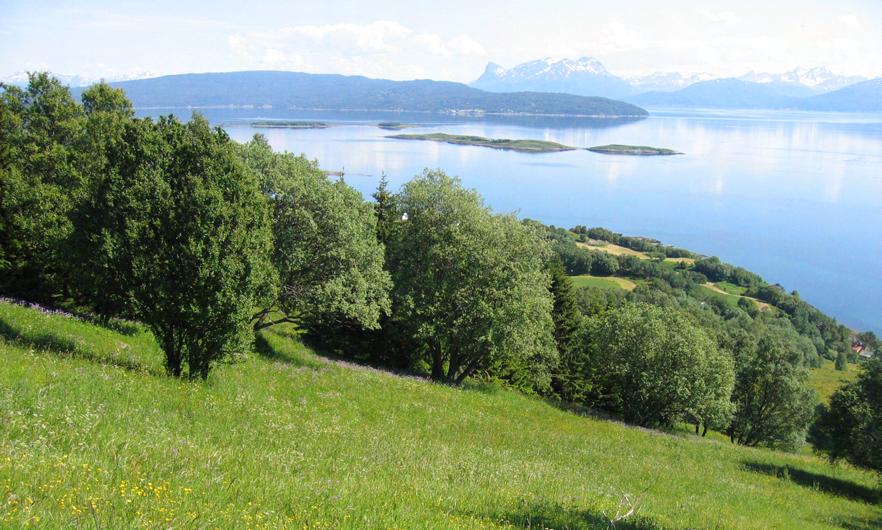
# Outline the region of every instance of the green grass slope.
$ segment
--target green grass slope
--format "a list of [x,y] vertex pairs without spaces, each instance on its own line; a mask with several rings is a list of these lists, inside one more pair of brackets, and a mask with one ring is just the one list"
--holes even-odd
[[113,331],[70,318],[0,302],[0,527],[90,528],[603,528],[636,499],[638,512],[618,523],[615,528],[872,528],[882,524],[874,476],[846,466],[833,467],[816,457],[734,447],[717,441],[663,434],[567,413],[534,398],[487,388],[457,389],[323,359],[300,344],[289,329],[262,334],[253,355],[241,362],[220,367],[205,384],[173,380],[161,374],[161,356],[150,335],[135,325]]
[[810,369],[808,383],[817,393],[819,397],[823,402],[828,403],[831,395],[840,387],[856,379],[860,369],[857,365],[849,363],[845,371],[835,370],[835,362],[823,358],[821,368]]

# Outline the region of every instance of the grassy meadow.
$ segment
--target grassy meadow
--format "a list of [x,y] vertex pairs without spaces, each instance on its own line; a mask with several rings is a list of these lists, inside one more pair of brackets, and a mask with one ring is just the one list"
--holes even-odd
[[261,333],[252,353],[237,363],[220,366],[204,384],[181,381],[163,375],[160,351],[149,334],[135,324],[118,324],[109,329],[76,319],[1,302],[0,307],[0,528],[87,528],[607,528],[610,521],[636,507],[636,513],[618,522],[614,528],[878,528],[882,523],[877,476],[844,465],[832,466],[816,456],[745,448],[683,434],[665,434],[566,412],[541,400],[485,385],[459,389],[326,359],[304,346],[290,327]]
[[574,287],[578,288],[587,287],[594,287],[604,289],[610,289],[614,290],[619,289],[630,291],[636,288],[637,284],[633,281],[626,278],[612,276],[606,277],[587,275],[581,275],[571,276],[570,278]]
[[719,282],[717,283],[709,282],[699,286],[700,290],[698,291],[703,297],[719,299],[732,308],[738,307],[738,299],[745,298],[752,301],[759,309],[765,311],[773,308],[770,304],[749,296],[743,296],[742,294],[746,289],[727,282]]
[[810,370],[808,383],[817,392],[819,399],[826,403],[837,388],[844,384],[855,380],[858,374],[859,367],[854,364],[848,363],[847,370],[843,371],[836,370],[834,362],[826,359],[822,359],[822,367]]

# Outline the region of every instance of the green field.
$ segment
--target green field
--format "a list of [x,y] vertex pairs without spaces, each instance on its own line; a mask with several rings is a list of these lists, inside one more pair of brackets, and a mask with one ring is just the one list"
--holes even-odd
[[839,371],[835,369],[834,362],[823,358],[821,368],[811,370],[809,376],[809,384],[817,392],[820,399],[826,403],[835,390],[844,384],[853,381],[857,376],[860,367],[853,364],[849,363],[846,371]]
[[532,140],[493,139],[478,136],[460,135],[441,133],[429,133],[427,134],[400,134],[387,136],[387,138],[409,140],[418,140],[433,141],[458,145],[476,146],[497,149],[531,153],[570,151],[576,148],[549,141]]
[[579,275],[570,277],[575,288],[592,287],[606,289],[620,289],[628,291],[632,290],[636,287],[636,283],[628,279],[619,277],[601,277],[589,275]]
[[715,282],[714,285],[719,289],[733,295],[740,296],[744,294],[747,290],[745,287],[739,286],[729,282],[723,281],[721,282]]
[[636,505],[637,511],[614,528],[878,528],[882,522],[876,476],[845,466],[831,466],[820,458],[738,447],[689,435],[669,435],[565,412],[541,400],[488,386],[459,389],[321,358],[300,343],[290,329],[261,334],[253,353],[239,363],[219,367],[204,384],[181,381],[162,375],[160,352],[148,334],[135,324],[118,325],[114,331],[63,316],[49,315],[3,302],[0,311],[0,528],[97,528],[608,528],[608,520]]
[[719,282],[717,283],[709,283],[697,286],[700,288],[695,292],[700,296],[706,299],[712,298],[720,300],[730,307],[734,308],[738,307],[738,299],[745,298],[752,301],[759,309],[764,311],[773,308],[770,304],[761,301],[754,298],[741,295],[746,289],[727,282]]

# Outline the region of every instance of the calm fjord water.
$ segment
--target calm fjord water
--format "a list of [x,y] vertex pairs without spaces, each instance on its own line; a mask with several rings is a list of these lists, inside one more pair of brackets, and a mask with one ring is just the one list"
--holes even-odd
[[[345,171],[345,181],[369,196],[384,171],[394,189],[427,167],[443,169],[479,191],[491,207],[560,226],[602,226],[630,235],[648,236],[741,265],[790,290],[797,289],[802,297],[850,326],[882,332],[882,115],[824,114],[798,112],[655,111],[650,118],[636,121],[550,118],[459,118],[425,114],[281,111],[277,110],[203,110],[212,123],[223,125],[233,139],[244,141],[261,131],[274,148],[317,158],[324,169]],[[492,137],[543,139],[579,147],[618,143],[672,148],[686,154],[673,157],[639,157],[611,156],[582,151],[541,154],[527,154],[476,147],[384,138],[391,133],[374,126],[379,120],[420,124],[403,132],[442,132]],[[318,120],[334,124],[326,129],[254,129],[249,121],[260,118]]]

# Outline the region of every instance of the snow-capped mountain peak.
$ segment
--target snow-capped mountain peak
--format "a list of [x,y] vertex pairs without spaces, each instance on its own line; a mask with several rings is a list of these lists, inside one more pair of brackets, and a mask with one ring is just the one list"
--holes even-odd
[[775,83],[801,85],[809,88],[816,92],[827,92],[866,80],[865,78],[858,76],[844,76],[835,74],[824,66],[809,68],[798,68],[785,72],[776,74],[763,72],[759,73],[752,71],[740,77],[741,80],[764,84]]
[[498,78],[516,80],[523,80],[543,78],[548,79],[562,79],[581,74],[606,76],[610,75],[601,62],[591,57],[574,58],[548,57],[520,64],[510,69],[504,69],[493,63],[488,64],[485,75],[492,70],[493,74]]
[[508,69],[503,68],[494,63],[488,64],[483,74],[472,86],[486,90],[503,92],[526,91],[565,92],[575,94],[594,96],[622,97],[631,93],[631,88],[626,81],[609,73],[601,62],[594,58],[585,56],[576,58],[558,57],[548,57],[527,62]]

